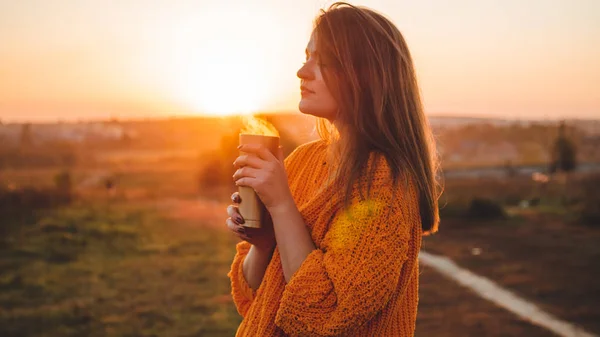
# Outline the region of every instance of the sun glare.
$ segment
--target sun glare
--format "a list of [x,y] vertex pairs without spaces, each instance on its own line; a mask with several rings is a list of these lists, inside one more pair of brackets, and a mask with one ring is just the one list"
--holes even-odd
[[[177,100],[199,114],[223,116],[250,114],[264,108],[273,92],[273,84],[277,74],[270,73],[270,63],[274,61],[269,54],[270,47],[265,48],[265,45],[277,41],[277,31],[269,21],[249,15],[239,15],[221,10],[214,11],[214,15],[204,12],[205,20],[196,19],[200,24],[180,24],[176,49],[172,51],[177,75],[175,79],[174,94]],[[228,14],[224,18],[223,13]]]
[[183,100],[201,113],[214,115],[245,114],[251,113],[259,109],[267,97],[269,79],[261,75],[260,53],[249,45],[216,42],[206,47],[206,52],[191,59],[182,75],[185,79],[181,82],[185,85],[180,88]]

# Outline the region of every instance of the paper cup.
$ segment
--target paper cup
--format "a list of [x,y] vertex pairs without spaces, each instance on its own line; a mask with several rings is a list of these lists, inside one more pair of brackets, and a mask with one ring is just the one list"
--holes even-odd
[[[262,223],[267,215],[267,211],[264,205],[256,193],[251,187],[239,186],[238,190],[241,200],[239,207],[239,211],[245,222],[242,226],[256,228],[260,228]],[[260,144],[266,147],[273,155],[277,156],[279,145],[279,137],[247,134],[239,134],[239,144]],[[241,150],[239,154],[245,154]]]

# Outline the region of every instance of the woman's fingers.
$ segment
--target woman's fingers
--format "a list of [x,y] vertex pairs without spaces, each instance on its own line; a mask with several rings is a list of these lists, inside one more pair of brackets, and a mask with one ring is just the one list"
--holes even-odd
[[227,218],[226,220],[226,224],[228,229],[233,232],[240,233],[242,232],[242,229],[243,227],[235,223],[231,218]]
[[232,177],[234,181],[244,177],[247,177],[256,178],[259,174],[261,170],[259,169],[254,168],[246,166],[247,167],[243,167],[236,170]]
[[247,234],[244,227],[240,225],[235,222],[230,218],[229,217],[226,221],[227,226],[229,230],[237,234],[238,235],[245,235]]
[[239,212],[239,210],[237,206],[233,205],[229,205],[227,208],[227,213],[229,217],[239,225],[241,225],[245,223],[245,221]]
[[242,199],[241,201],[241,195],[240,197],[239,192],[236,192],[231,195],[231,199],[233,203],[237,204],[241,203]]
[[255,155],[244,154],[237,157],[233,164],[236,167],[242,167],[247,166],[255,168],[261,168],[265,165],[265,161]]
[[270,161],[276,159],[277,159],[266,147],[260,144],[244,144],[237,147],[242,152],[250,153],[255,155],[266,161]]
[[251,239],[252,235],[251,235],[247,233],[246,232],[244,227],[237,224],[230,218],[226,219],[226,224],[229,230],[235,234],[235,235],[244,240],[247,241]]
[[227,213],[229,217],[233,217],[236,212],[237,206],[233,205],[229,205],[227,208]]

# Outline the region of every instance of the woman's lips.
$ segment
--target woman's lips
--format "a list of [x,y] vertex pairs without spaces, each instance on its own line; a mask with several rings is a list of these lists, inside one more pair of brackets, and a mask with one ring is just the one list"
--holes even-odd
[[307,88],[302,86],[301,89],[301,94],[302,96],[306,96],[312,94],[314,94],[314,91],[310,90]]

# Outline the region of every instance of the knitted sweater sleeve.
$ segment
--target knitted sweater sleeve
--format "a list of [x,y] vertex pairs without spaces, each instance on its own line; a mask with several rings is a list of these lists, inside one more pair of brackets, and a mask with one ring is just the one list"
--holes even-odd
[[[236,245],[236,253],[232,262],[231,269],[227,275],[230,279],[231,287],[231,292],[233,300],[239,314],[243,317],[245,317],[256,295],[256,291],[250,287],[243,274],[243,263],[252,245],[244,240]],[[284,163],[287,171],[294,171],[297,154],[303,149],[299,148],[292,152],[289,156],[285,158]]]
[[227,274],[230,279],[232,292],[231,292],[233,300],[239,314],[243,317],[245,317],[256,295],[256,291],[250,287],[243,274],[243,263],[249,251],[251,244],[243,240],[236,245],[236,253],[229,273]]
[[398,286],[402,266],[408,257],[408,245],[411,229],[418,220],[417,205],[409,201],[415,199],[403,197],[393,202],[392,188],[383,181],[373,184],[377,191],[377,196],[365,201],[357,201],[356,197],[347,211],[340,212],[335,216],[320,248],[311,252],[286,285],[276,318],[276,324],[289,335],[316,336],[331,336],[344,334],[355,329],[369,320],[385,307]]

